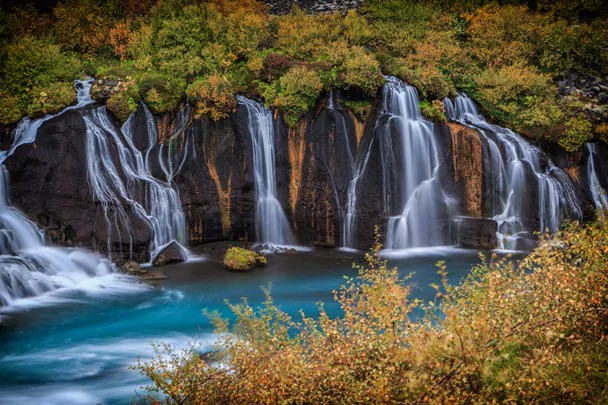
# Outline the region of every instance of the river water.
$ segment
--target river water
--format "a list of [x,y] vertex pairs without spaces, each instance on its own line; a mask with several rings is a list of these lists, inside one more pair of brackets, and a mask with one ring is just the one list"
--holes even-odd
[[[201,350],[209,349],[214,340],[212,324],[200,313],[202,309],[218,310],[228,316],[225,298],[235,303],[245,296],[254,306],[263,300],[262,286],[271,282],[273,299],[284,310],[295,316],[301,307],[309,315],[317,314],[316,303],[322,301],[330,315],[339,315],[340,309],[332,300],[331,291],[339,287],[345,275],[354,275],[353,262],[362,260],[362,252],[316,251],[269,257],[268,266],[245,273],[229,273],[219,264],[211,260],[180,264],[163,268],[170,278],[157,286],[143,285],[128,277],[113,275],[93,279],[88,283],[72,289],[56,291],[35,299],[21,301],[0,313],[0,403],[4,405],[17,404],[131,404],[137,401],[147,380],[127,367],[137,362],[137,357],[148,358],[153,354],[151,342],[165,342],[181,348],[196,338]],[[397,266],[402,274],[415,273],[410,282],[413,287],[413,296],[427,300],[434,299],[434,290],[428,284],[441,281],[434,265],[439,260],[446,260],[450,283],[458,283],[479,260],[476,252],[449,248],[415,250],[390,259],[390,263]]]

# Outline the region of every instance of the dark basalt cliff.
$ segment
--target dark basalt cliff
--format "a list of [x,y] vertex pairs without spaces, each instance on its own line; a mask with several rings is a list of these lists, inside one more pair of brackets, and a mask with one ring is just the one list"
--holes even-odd
[[[305,245],[336,246],[340,244],[350,182],[354,175],[353,162],[364,161],[358,189],[354,247],[368,248],[372,243],[374,225],[385,226],[387,216],[398,215],[404,201],[399,201],[399,169],[382,166],[383,142],[392,142],[396,155],[401,147],[396,139],[384,139],[385,132],[378,130],[387,119],[380,107],[363,122],[340,106],[329,108],[324,102],[303,117],[297,128],[287,128],[279,114],[274,115],[277,182],[278,197],[289,219],[298,243]],[[220,240],[255,240],[256,195],[253,168],[253,155],[246,110],[241,105],[229,119],[214,121],[205,118],[191,121],[185,130],[173,133],[175,116],[155,117],[160,140],[150,153],[172,153],[182,156],[183,165],[174,180],[180,195],[186,219],[190,245]],[[85,128],[80,111],[71,111],[45,123],[39,130],[36,142],[20,146],[5,164],[11,176],[11,203],[41,226],[52,243],[69,246],[86,246],[106,253],[108,231],[99,202],[95,201],[88,185]],[[435,125],[436,136],[441,140],[439,176],[443,189],[460,202],[460,215],[471,217],[488,217],[487,207],[490,196],[484,194],[484,185],[492,179],[484,170],[484,147],[476,130],[457,124]],[[109,247],[114,257],[128,257],[130,244],[136,260],[148,260],[151,229],[127,209],[131,231],[113,232]],[[557,165],[565,169],[576,183],[586,218],[594,215],[586,187],[585,154],[573,155],[548,147]],[[140,108],[135,118],[134,145],[142,151],[146,146],[145,117]],[[538,221],[535,189],[524,195],[529,212],[524,216],[533,230]],[[604,184],[608,178],[608,165],[603,158],[596,161],[597,170]],[[453,225],[447,221],[430,225],[438,227],[444,232]],[[152,170],[155,177],[164,180],[162,169],[158,168]],[[174,148],[160,147],[177,137]],[[117,151],[115,147],[110,152],[118,168]],[[602,156],[608,156],[607,147],[600,146]],[[108,215],[114,215],[109,206]]]
[[272,14],[278,15],[287,14],[292,10],[295,5],[310,13],[318,13],[339,11],[344,13],[349,9],[358,8],[363,2],[363,0],[264,0],[270,7]]

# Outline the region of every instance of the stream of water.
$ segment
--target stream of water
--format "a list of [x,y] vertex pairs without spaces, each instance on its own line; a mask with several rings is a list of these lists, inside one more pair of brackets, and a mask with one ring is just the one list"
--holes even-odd
[[[88,288],[64,290],[0,310],[3,319],[0,323],[0,402],[4,405],[38,404],[43,405],[133,404],[146,381],[137,372],[128,370],[128,366],[136,363],[137,357],[148,358],[153,354],[151,342],[164,342],[183,348],[195,338],[201,351],[209,350],[215,338],[211,324],[200,314],[203,307],[229,315],[223,299],[235,302],[246,296],[254,306],[263,300],[262,286],[272,282],[272,294],[277,304],[295,317],[300,307],[309,315],[317,315],[316,302],[327,302],[325,307],[332,316],[339,314],[341,309],[332,301],[332,289],[338,288],[343,281],[342,275],[355,275],[351,263],[361,259],[361,254],[347,254],[336,250],[270,257],[268,266],[248,273],[230,273],[213,261],[189,263],[163,268],[170,278],[157,288],[137,283],[133,278],[120,289],[92,283]],[[427,300],[433,299],[435,292],[428,284],[440,282],[434,264],[439,260],[447,260],[450,282],[457,283],[478,260],[476,252],[454,249],[414,251],[409,257],[392,260],[403,275],[416,272],[410,282],[413,287],[413,296]]]

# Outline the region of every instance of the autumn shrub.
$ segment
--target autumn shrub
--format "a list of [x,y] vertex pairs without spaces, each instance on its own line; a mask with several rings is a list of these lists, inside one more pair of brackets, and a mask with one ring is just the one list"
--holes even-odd
[[80,60],[69,54],[63,53],[58,45],[54,44],[50,38],[36,38],[29,35],[7,46],[5,57],[0,66],[0,86],[6,95],[0,99],[1,121],[6,124],[17,121],[21,117],[31,113],[40,114],[46,111],[57,111],[75,101],[75,94],[72,83],[79,73],[81,66]]
[[432,102],[425,101],[421,101],[420,104],[421,113],[427,118],[432,121],[438,123],[447,123],[447,119],[444,112],[443,104],[441,100],[432,100]]
[[195,110],[195,117],[199,117],[203,115],[208,115],[214,120],[218,120],[227,117],[236,110],[236,101],[233,90],[229,81],[223,77],[216,74],[197,80],[188,86],[187,93],[189,100],[194,102]]
[[30,101],[26,108],[26,114],[30,116],[41,116],[47,114],[53,114],[58,112],[67,106],[76,102],[76,93],[73,82],[55,82],[45,86],[36,86],[30,89]]
[[2,91],[0,91],[0,124],[7,125],[18,121],[23,117],[24,112],[21,106],[21,98],[13,94]]
[[570,152],[576,152],[593,138],[593,128],[591,122],[582,114],[581,114],[569,119],[565,124],[566,128],[565,134],[559,139],[559,144],[566,150]]
[[137,103],[133,97],[129,96],[128,91],[120,91],[111,95],[106,101],[107,108],[113,113],[116,118],[118,118],[119,122],[124,123],[132,113],[136,111],[137,107]]
[[54,25],[54,33],[63,48],[81,52],[86,55],[94,55],[104,51],[104,49],[110,49],[109,33],[113,25],[105,6],[100,2],[96,0],[62,0],[53,9],[53,13],[55,17],[56,21]]
[[[245,301],[239,304],[229,304],[234,320],[230,321],[212,314],[219,340],[215,352],[203,359],[194,351],[178,352],[169,347],[157,347],[157,358],[134,367],[152,381],[148,391],[164,395],[167,403],[259,403],[324,403],[347,404],[388,403],[484,403],[604,403],[608,380],[608,223],[599,222],[587,225],[571,225],[553,237],[543,236],[537,249],[517,265],[511,258],[483,260],[459,286],[448,286],[445,266],[439,263],[442,285],[434,285],[438,300],[425,303],[410,299],[408,281],[377,255],[379,245],[366,257],[367,265],[359,267],[358,277],[350,278],[333,294],[343,313],[332,319],[320,304],[318,317],[312,318],[302,314],[298,321],[275,305],[268,289],[263,305],[254,308]],[[410,316],[415,309],[424,315]]]
[[378,62],[373,55],[362,48],[358,46],[353,46],[349,51],[345,59],[343,66],[343,81],[346,86],[352,86],[360,88],[369,95],[374,95],[379,86],[385,81],[381,73],[380,66]]
[[265,80],[272,81],[278,79],[284,74],[292,67],[296,64],[293,59],[285,55],[283,55],[273,52],[269,52],[263,60],[263,75]]
[[184,94],[185,90],[185,82],[170,76],[157,73],[145,73],[138,83],[139,93],[143,101],[148,105],[153,112],[158,113],[170,112],[176,109]]
[[285,120],[289,126],[296,126],[300,117],[307,111],[313,107],[323,88],[323,85],[317,73],[309,69],[305,66],[294,66],[284,75],[277,81],[266,87],[263,92],[265,100],[272,106],[280,109],[284,114]]

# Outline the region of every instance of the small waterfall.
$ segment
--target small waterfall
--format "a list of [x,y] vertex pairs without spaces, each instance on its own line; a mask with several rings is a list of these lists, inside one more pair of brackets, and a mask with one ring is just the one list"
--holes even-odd
[[344,206],[340,206],[342,219],[341,236],[341,247],[346,248],[353,248],[355,245],[357,206],[357,202],[359,183],[363,175],[369,159],[371,148],[371,142],[362,150],[358,149],[364,145],[354,148],[359,151],[356,155],[353,155],[351,143],[343,114],[339,111],[340,105],[334,99],[333,91],[331,90],[327,107],[331,111],[336,127],[336,133],[340,133],[343,137],[342,141],[344,143],[347,154],[350,171],[350,179],[346,193],[346,202]]
[[[545,156],[541,150],[530,144],[518,134],[509,129],[488,123],[470,98],[464,94],[459,94],[454,103],[446,97],[444,104],[447,116],[452,120],[477,129],[481,135],[483,143],[486,198],[490,214],[498,223],[498,238],[502,248],[515,248],[518,237],[531,237],[530,232],[535,230],[526,226],[526,212],[529,204],[525,197],[537,191],[538,217],[539,221],[537,231],[544,232],[555,232],[565,218],[582,219],[582,212],[578,202],[574,184],[568,175]],[[531,175],[535,182],[530,182]]]
[[[94,196],[100,203],[103,210],[108,229],[107,250],[110,255],[112,235],[113,231],[120,238],[124,232],[131,239],[131,225],[125,205],[153,230],[153,238],[150,248],[152,259],[168,244],[175,241],[185,246],[187,236],[185,218],[179,194],[173,184],[173,178],[180,170],[188,154],[189,142],[184,142],[183,158],[176,164],[171,153],[163,153],[164,144],[159,147],[158,162],[166,178],[166,182],[153,177],[151,167],[152,151],[158,144],[158,135],[154,117],[146,106],[142,105],[146,116],[147,144],[143,154],[133,144],[134,123],[135,115],[131,115],[120,130],[114,126],[105,106],[82,112],[86,127],[86,144],[88,171],[88,181]],[[178,131],[184,131],[188,120],[189,113],[181,111],[176,127]],[[116,166],[110,154],[114,144],[117,149],[120,166]],[[129,255],[133,255],[133,245],[131,240]]]
[[272,112],[259,103],[242,96],[237,96],[238,103],[244,106],[248,113],[248,127],[252,140],[254,171],[257,198],[256,213],[256,224],[259,243],[267,245],[293,245],[292,233],[284,211],[277,198],[274,135]]
[[25,118],[19,123],[13,134],[13,143],[8,151],[0,152],[0,306],[6,306],[21,298],[32,297],[54,290],[73,287],[93,277],[106,275],[113,272],[113,265],[106,260],[82,250],[56,248],[45,246],[43,232],[31,221],[15,208],[10,206],[8,173],[3,164],[6,159],[21,145],[35,141],[38,130],[44,122],[56,117],[67,111],[82,107],[93,102],[88,95],[91,82],[77,80],[78,104],[65,109],[58,114],[46,116],[36,120]]
[[595,168],[595,160],[598,157],[597,144],[593,143],[589,143],[586,145],[588,152],[588,159],[586,167],[586,171],[589,188],[593,202],[601,218],[604,218],[606,210],[608,207],[608,195],[606,191],[602,186]]
[[[393,77],[387,77],[384,91],[384,109],[389,118],[383,126],[381,151],[385,182],[385,204],[389,218],[386,245],[386,249],[399,249],[440,245],[448,243],[444,229],[444,221],[452,209],[453,202],[444,195],[439,179],[439,145],[435,137],[433,124],[423,119],[419,107],[418,95],[416,89]],[[388,178],[396,179],[400,194],[400,201],[403,207],[398,215],[394,215],[390,212],[394,203]],[[393,136],[397,137],[398,151],[393,146]]]

